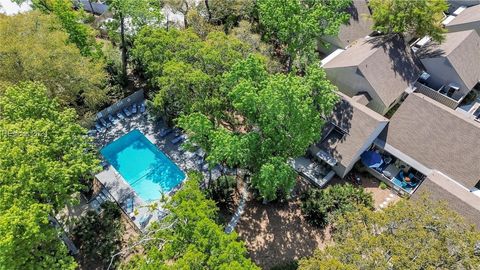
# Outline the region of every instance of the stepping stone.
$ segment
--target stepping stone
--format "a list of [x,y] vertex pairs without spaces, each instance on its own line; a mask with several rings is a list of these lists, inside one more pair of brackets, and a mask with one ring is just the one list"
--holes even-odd
[[390,193],[389,196],[391,198],[395,197],[394,196],[394,194]]
[[387,197],[386,200],[386,201],[390,201],[392,198],[391,197]]

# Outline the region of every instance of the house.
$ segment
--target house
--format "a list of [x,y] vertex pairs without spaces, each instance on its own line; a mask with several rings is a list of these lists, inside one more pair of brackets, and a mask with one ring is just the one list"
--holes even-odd
[[398,177],[401,170],[405,172],[409,169],[421,180],[428,178],[434,173],[442,175],[450,181],[468,190],[473,190],[480,180],[480,147],[478,147],[478,138],[480,138],[480,123],[465,117],[460,113],[420,93],[412,93],[406,99],[391,119],[387,127],[375,141],[373,147],[384,155],[400,161],[395,164],[399,170],[391,167],[390,174],[386,176],[383,170],[379,172],[396,186],[406,192],[412,194],[421,183],[420,181],[414,186],[406,185],[404,179]]
[[[382,131],[388,123],[388,119],[371,110],[365,106],[342,94],[342,100],[337,103],[332,114],[324,128],[322,134],[322,138],[315,146],[310,148],[311,154],[316,155],[319,157],[326,156],[331,160],[335,160],[335,164],[331,167],[339,177],[343,178],[353,167],[356,162],[360,159],[360,155],[369,147]],[[322,151],[323,155],[318,156],[318,151]]]
[[[427,87],[422,93],[454,109],[462,100],[480,81],[480,37],[476,31],[471,30],[457,32],[447,33],[444,41],[440,44],[431,41],[416,49],[416,54],[422,63],[427,73],[422,75],[419,81]],[[435,97],[440,94],[454,100],[451,105],[447,101],[443,102],[444,97]]]
[[400,38],[394,37],[387,39],[380,37],[368,37],[357,40],[346,49],[339,52],[335,52],[322,61],[322,65],[325,70],[328,79],[337,86],[339,90],[348,96],[353,97],[363,93],[367,93],[370,101],[365,105],[380,114],[384,115],[403,98],[405,97],[406,93],[413,91],[415,82],[422,73],[415,58],[409,47]]
[[[346,10],[350,15],[350,20],[346,23],[341,25],[337,36],[325,36],[320,38],[321,42],[319,47],[319,51],[326,54],[329,54],[338,49],[344,49],[353,42],[358,39],[365,37],[369,35],[373,32],[372,28],[373,24],[373,20],[370,18],[371,12],[368,6],[368,0],[353,0],[351,6]],[[325,41],[328,45],[327,46],[323,44]]]
[[476,225],[480,230],[480,198],[475,194],[451,181],[446,177],[439,173],[433,173],[427,177],[427,178],[412,196],[411,199],[416,200],[421,199],[424,195],[435,201],[442,201],[446,203],[449,208],[462,216],[469,222]]
[[[459,7],[454,11],[452,13],[443,23],[449,32],[455,32],[469,30],[476,30],[480,35],[480,0],[472,0],[467,3],[471,4],[473,3],[477,5],[463,5]],[[466,2],[462,4],[467,4]]]

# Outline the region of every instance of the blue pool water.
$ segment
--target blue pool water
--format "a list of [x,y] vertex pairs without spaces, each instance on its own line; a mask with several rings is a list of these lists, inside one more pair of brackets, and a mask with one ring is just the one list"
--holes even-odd
[[140,198],[146,202],[161,198],[161,192],[167,193],[182,182],[185,178],[185,174],[162,152],[153,144],[138,130],[134,130],[114,141],[101,149],[101,153],[112,166],[116,169],[135,191]]

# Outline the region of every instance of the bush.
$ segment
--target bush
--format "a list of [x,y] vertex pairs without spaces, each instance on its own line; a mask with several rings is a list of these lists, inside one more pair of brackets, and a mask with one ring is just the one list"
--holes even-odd
[[279,264],[272,267],[270,270],[297,270],[298,268],[298,262],[297,260],[293,260],[288,262]]
[[233,195],[235,191],[236,187],[236,180],[234,176],[222,176],[211,183],[206,190],[206,194],[208,198],[214,200],[220,207],[230,209],[233,205]]
[[123,230],[121,222],[121,214],[120,210],[116,204],[111,202],[107,202],[102,205],[103,210],[100,214],[92,210],[89,211],[84,215],[75,221],[73,231],[72,229],[73,241],[80,251],[80,263],[85,269],[102,268],[106,268],[110,262],[111,257],[121,249],[121,237]]
[[379,187],[379,188],[383,190],[387,188],[387,186],[384,182],[380,182]]
[[348,183],[343,185],[337,185],[329,186],[324,189],[310,189],[301,197],[302,203],[301,208],[303,213],[312,225],[323,227],[333,221],[335,217],[351,211],[354,211],[361,207],[373,208],[373,199],[371,194],[366,192],[362,187],[357,188]]

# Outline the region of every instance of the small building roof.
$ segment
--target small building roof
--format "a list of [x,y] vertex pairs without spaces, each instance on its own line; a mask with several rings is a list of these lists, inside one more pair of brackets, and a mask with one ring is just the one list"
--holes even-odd
[[438,172],[434,172],[426,178],[418,188],[411,198],[415,200],[426,196],[435,201],[442,201],[446,202],[449,208],[465,218],[468,221],[474,224],[480,229],[480,198],[468,190],[467,190],[456,184]]
[[465,24],[473,22],[480,22],[480,4],[474,6],[472,6],[465,9],[459,14],[451,21],[447,24],[447,26],[451,26]]
[[471,89],[479,82],[480,78],[480,52],[480,37],[475,30],[469,30],[465,31],[447,33],[444,41],[440,44],[433,42],[431,42],[420,48],[417,52],[418,57],[421,59],[442,57],[447,58],[452,66],[456,71],[467,87]]
[[439,171],[468,188],[472,188],[480,179],[480,123],[468,118],[457,112],[419,93],[412,93],[405,100],[390,120],[388,125],[379,137],[383,141],[401,154],[405,155],[429,169]]
[[375,91],[384,104],[388,106],[394,101],[411,85],[420,77],[421,71],[418,66],[410,49],[401,38],[393,37],[387,39],[383,37],[373,37],[371,38],[363,38],[356,41],[344,51],[323,65],[326,70],[330,69],[348,67],[356,67],[357,73],[365,78]]
[[369,35],[373,32],[372,28],[373,24],[373,20],[371,18],[371,13],[368,7],[368,4],[366,0],[353,0],[351,6],[346,10],[350,15],[350,20],[346,23],[341,25],[339,29],[338,36],[339,40],[344,44],[347,45],[358,39]]
[[[342,95],[342,100],[336,104],[332,115],[329,120],[330,122],[324,127],[322,139],[317,145],[323,150],[332,156],[343,166],[348,167],[358,154],[362,147],[371,144],[376,137],[371,135],[377,130],[379,134],[381,129],[377,129],[381,125],[386,125],[388,119],[375,112],[361,104],[344,95]],[[371,138],[371,142],[366,141]]]

